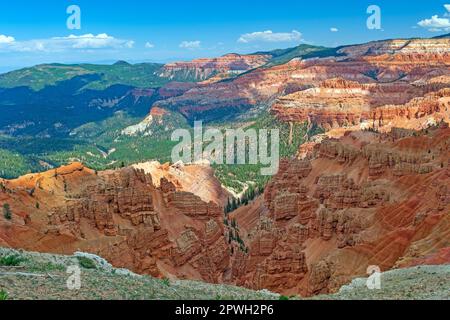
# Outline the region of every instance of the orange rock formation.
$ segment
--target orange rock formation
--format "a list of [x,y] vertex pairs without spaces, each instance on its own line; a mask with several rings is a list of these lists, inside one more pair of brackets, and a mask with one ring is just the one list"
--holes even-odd
[[448,38],[440,39],[388,40],[341,48],[337,57],[303,60],[295,59],[285,64],[268,68],[260,68],[229,81],[194,87],[183,94],[163,101],[158,101],[156,105],[171,109],[177,109],[190,119],[210,119],[212,109],[216,115],[237,113],[265,105],[272,106],[272,111],[281,119],[288,121],[310,121],[328,129],[335,127],[359,124],[365,121],[383,126],[391,122],[400,121],[406,117],[419,118],[438,113],[437,117],[448,119],[448,92],[450,73],[450,53],[448,49],[450,42]]
[[[158,90],[159,97],[166,99],[155,104],[151,114],[158,116],[169,110],[178,110],[190,119],[243,111],[269,104],[273,113],[283,121],[307,122],[325,128],[329,132],[302,146],[298,158],[281,161],[279,173],[271,180],[262,197],[224,218],[222,207],[228,197],[214,177],[211,168],[178,164],[141,164],[115,171],[95,172],[78,163],[39,174],[31,174],[15,180],[0,180],[0,205],[10,204],[12,220],[0,215],[0,245],[46,252],[69,253],[85,251],[101,255],[116,266],[155,276],[197,279],[210,282],[231,283],[256,289],[267,288],[281,293],[311,295],[335,291],[354,277],[366,275],[368,266],[377,265],[383,270],[428,263],[437,264],[450,263],[450,128],[442,121],[450,118],[450,39],[389,40],[342,48],[337,57],[305,60],[295,59],[285,64],[268,68],[260,68],[228,81],[198,84],[172,83]],[[197,60],[192,63],[168,65],[165,71],[206,79],[218,70],[227,73],[248,70],[265,63],[268,57],[228,55],[214,60]],[[135,90],[136,97],[154,95],[152,90]]]
[[305,160],[284,160],[279,172],[266,189],[264,198],[245,208],[241,208],[233,214],[249,248],[249,255],[239,254],[233,257],[233,275],[238,284],[253,288],[267,288],[287,294],[296,293],[310,295],[333,292],[357,275],[364,276],[369,266],[376,265],[382,270],[426,263],[450,263],[448,252],[450,247],[450,129],[442,123],[441,128],[429,129],[420,133],[404,130],[395,130],[390,134],[367,132],[350,132],[340,139],[328,139],[317,145]]
[[0,204],[9,203],[13,216],[10,221],[0,216],[0,244],[8,246],[43,252],[70,253],[79,250],[97,254],[104,257],[116,266],[159,277],[171,277],[197,279],[217,283],[229,264],[228,246],[223,236],[223,211],[216,203],[203,201],[200,197],[186,191],[178,191],[174,184],[162,177],[158,187],[153,184],[152,176],[139,169],[127,168],[115,171],[96,172],[85,167],[78,162],[70,165],[40,174],[27,175],[16,180],[1,181]]

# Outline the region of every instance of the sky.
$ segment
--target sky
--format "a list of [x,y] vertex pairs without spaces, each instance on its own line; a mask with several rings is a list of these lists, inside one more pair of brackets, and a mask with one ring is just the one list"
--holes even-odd
[[[217,56],[232,52],[245,53],[292,47],[302,43],[333,47],[383,39],[413,37],[431,37],[450,32],[450,0],[407,1],[403,0],[318,0],[314,1],[292,0],[260,1],[250,0],[205,1],[195,0],[129,0],[125,1],[113,0],[14,0],[2,5],[0,12],[0,72],[43,63],[78,63],[82,62],[99,63],[111,63],[118,60],[133,62],[167,62]],[[379,19],[373,20],[376,12],[368,7],[375,4],[380,11]],[[368,18],[372,22],[369,30],[367,23]]]

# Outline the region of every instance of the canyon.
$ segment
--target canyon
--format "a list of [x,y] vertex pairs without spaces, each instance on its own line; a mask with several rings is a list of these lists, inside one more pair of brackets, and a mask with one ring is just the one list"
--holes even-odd
[[[178,278],[201,279],[210,282],[219,282],[218,276],[228,264],[228,249],[223,237],[223,215],[221,207],[212,201],[204,201],[198,196],[185,190],[191,186],[174,178],[168,169],[156,167],[159,171],[160,179],[154,185],[152,175],[145,173],[147,166],[142,169],[129,167],[116,171],[95,172],[78,162],[40,174],[33,174],[9,181],[1,181],[0,202],[9,204],[12,212],[12,219],[6,222],[2,216],[0,239],[0,246],[22,247],[31,250],[44,252],[67,253],[79,250],[94,253],[107,258],[114,265],[158,277],[173,275]],[[221,198],[214,194],[215,199]]]
[[[163,108],[176,109],[189,119],[216,119],[225,113],[237,115],[268,104],[272,113],[286,121],[310,121],[328,129],[335,127],[368,121],[387,122],[403,115],[415,118],[441,110],[441,102],[448,108],[448,95],[449,77],[450,54],[448,48],[450,44],[450,38],[431,39],[390,40],[373,42],[363,45],[343,47],[330,57],[305,59],[296,58],[284,64],[259,68],[230,80],[195,87],[178,96],[156,102],[155,105]],[[433,94],[437,95],[444,101],[434,101],[433,104],[415,100]],[[411,110],[403,106],[410,102]]]
[[211,83],[237,75],[262,66],[270,60],[270,55],[256,54],[250,55],[229,54],[216,58],[208,58],[196,59],[191,61],[170,63],[165,65],[164,66],[160,76],[166,78],[187,79],[185,80],[194,79],[204,81],[204,83]]
[[[136,99],[158,97],[157,101],[151,101],[150,115],[142,122],[121,132],[131,137],[170,114],[178,112],[190,121],[202,118],[205,122],[238,117],[264,108],[283,123],[308,123],[309,131],[296,155],[281,161],[279,171],[268,183],[262,195],[231,213],[223,212],[231,196],[215,177],[213,167],[196,164],[145,162],[118,169],[98,171],[77,162],[41,173],[30,174],[14,179],[0,179],[0,205],[8,205],[12,217],[0,216],[0,246],[36,251],[71,255],[77,251],[93,253],[110,261],[113,266],[160,278],[201,280],[205,282],[232,284],[256,290],[267,289],[281,294],[311,296],[336,292],[357,277],[366,276],[369,268],[375,266],[382,271],[425,265],[450,264],[450,85],[450,38],[389,40],[338,48],[332,56],[304,59],[299,57],[278,65],[267,64],[271,58],[266,54],[236,55],[165,65],[164,77],[201,79],[198,83],[172,82],[157,89],[134,89],[131,94]],[[319,127],[322,133],[311,133]]]
[[340,138],[326,138],[303,159],[297,158],[283,160],[278,174],[271,180],[262,196],[229,214],[224,214],[223,208],[228,197],[214,178],[212,169],[208,167],[145,163],[118,170],[97,172],[77,163],[38,174],[32,174],[13,180],[0,180],[0,204],[8,203],[12,214],[11,221],[0,216],[0,245],[34,251],[70,254],[77,251],[90,252],[104,257],[116,267],[128,268],[134,272],[164,278],[201,280],[206,282],[234,284],[256,290],[267,289],[284,294],[299,294],[307,296],[334,292],[357,276],[365,276],[368,266],[378,266],[382,271],[425,264],[450,264],[450,128],[443,122],[437,126],[419,131],[395,129],[388,133],[365,131],[348,132]]
[[279,173],[267,186],[264,197],[248,207],[241,208],[232,214],[239,227],[239,231],[249,248],[249,256],[241,255],[234,259],[233,268],[239,284],[253,288],[265,288],[286,293],[312,295],[334,292],[356,275],[365,275],[370,266],[376,266],[384,271],[391,269],[422,264],[449,264],[450,222],[449,182],[450,130],[444,122],[440,127],[424,132],[394,130],[390,133],[360,132],[349,132],[339,139],[328,138],[317,144],[306,158],[285,160],[281,165]]

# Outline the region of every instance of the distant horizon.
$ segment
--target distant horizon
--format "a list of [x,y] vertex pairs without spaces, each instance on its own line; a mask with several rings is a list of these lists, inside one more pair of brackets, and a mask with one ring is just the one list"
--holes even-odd
[[310,2],[294,0],[280,0],[276,4],[247,1],[230,0],[226,6],[218,2],[198,0],[187,3],[177,0],[166,3],[150,1],[128,0],[127,3],[88,0],[62,1],[43,0],[38,3],[18,0],[9,4],[7,10],[0,11],[0,73],[45,63],[60,63],[65,64],[110,62],[120,60],[139,62],[166,63],[176,61],[187,61],[202,57],[216,57],[232,52],[244,54],[298,46],[302,43],[330,47],[362,43],[384,39],[413,38],[429,38],[450,32],[450,0],[433,0],[422,2],[376,0],[348,0],[340,2],[329,0]]

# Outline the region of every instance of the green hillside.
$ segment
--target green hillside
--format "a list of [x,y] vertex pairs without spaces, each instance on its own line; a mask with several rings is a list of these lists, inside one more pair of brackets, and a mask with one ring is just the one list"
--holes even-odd
[[316,46],[304,44],[302,44],[296,47],[285,49],[279,49],[271,51],[265,52],[258,52],[254,54],[267,54],[272,56],[271,60],[270,60],[266,66],[268,67],[276,65],[280,65],[286,63],[295,58],[309,59],[310,58],[320,58],[339,55],[337,52],[339,48],[329,48],[320,46]]
[[[175,128],[188,128],[188,121],[174,109],[160,125],[154,123],[143,132],[130,136],[121,133],[125,128],[136,127],[148,113],[152,105],[160,99],[158,88],[172,81],[197,81],[190,70],[172,74],[170,79],[163,76],[163,65],[151,63],[130,64],[122,60],[111,65],[87,64],[45,64],[14,71],[0,75],[0,106],[2,113],[0,120],[0,177],[11,178],[30,172],[35,172],[77,161],[81,161],[93,169],[102,170],[149,160],[170,161],[171,148],[177,143],[170,142],[170,134]],[[259,174],[261,166],[244,165],[216,166],[218,177],[224,185],[240,192],[250,184],[261,190],[268,179]],[[252,128],[281,128],[281,157],[288,157],[295,153],[306,132],[303,125],[295,125],[292,144],[287,145],[290,127],[259,111],[244,116],[241,124],[253,122]],[[308,58],[335,55],[336,49],[303,44],[294,48],[259,53],[273,56],[267,66],[285,63],[296,57]],[[238,110],[227,108],[205,112],[204,119],[220,119],[219,127],[227,128],[240,125],[240,121],[233,116]],[[156,88],[154,95],[144,96],[133,96],[133,88]]]
[[0,88],[11,88],[23,86],[31,88],[36,91],[41,90],[48,86],[56,85],[58,82],[69,80],[77,76],[89,74],[94,74],[99,75],[99,79],[87,84],[83,89],[92,89],[101,90],[118,84],[136,87],[158,87],[168,82],[168,80],[160,77],[158,72],[164,66],[161,64],[151,63],[131,64],[121,61],[111,65],[79,64],[70,65],[56,64],[45,64],[13,71],[5,74],[0,75]]

